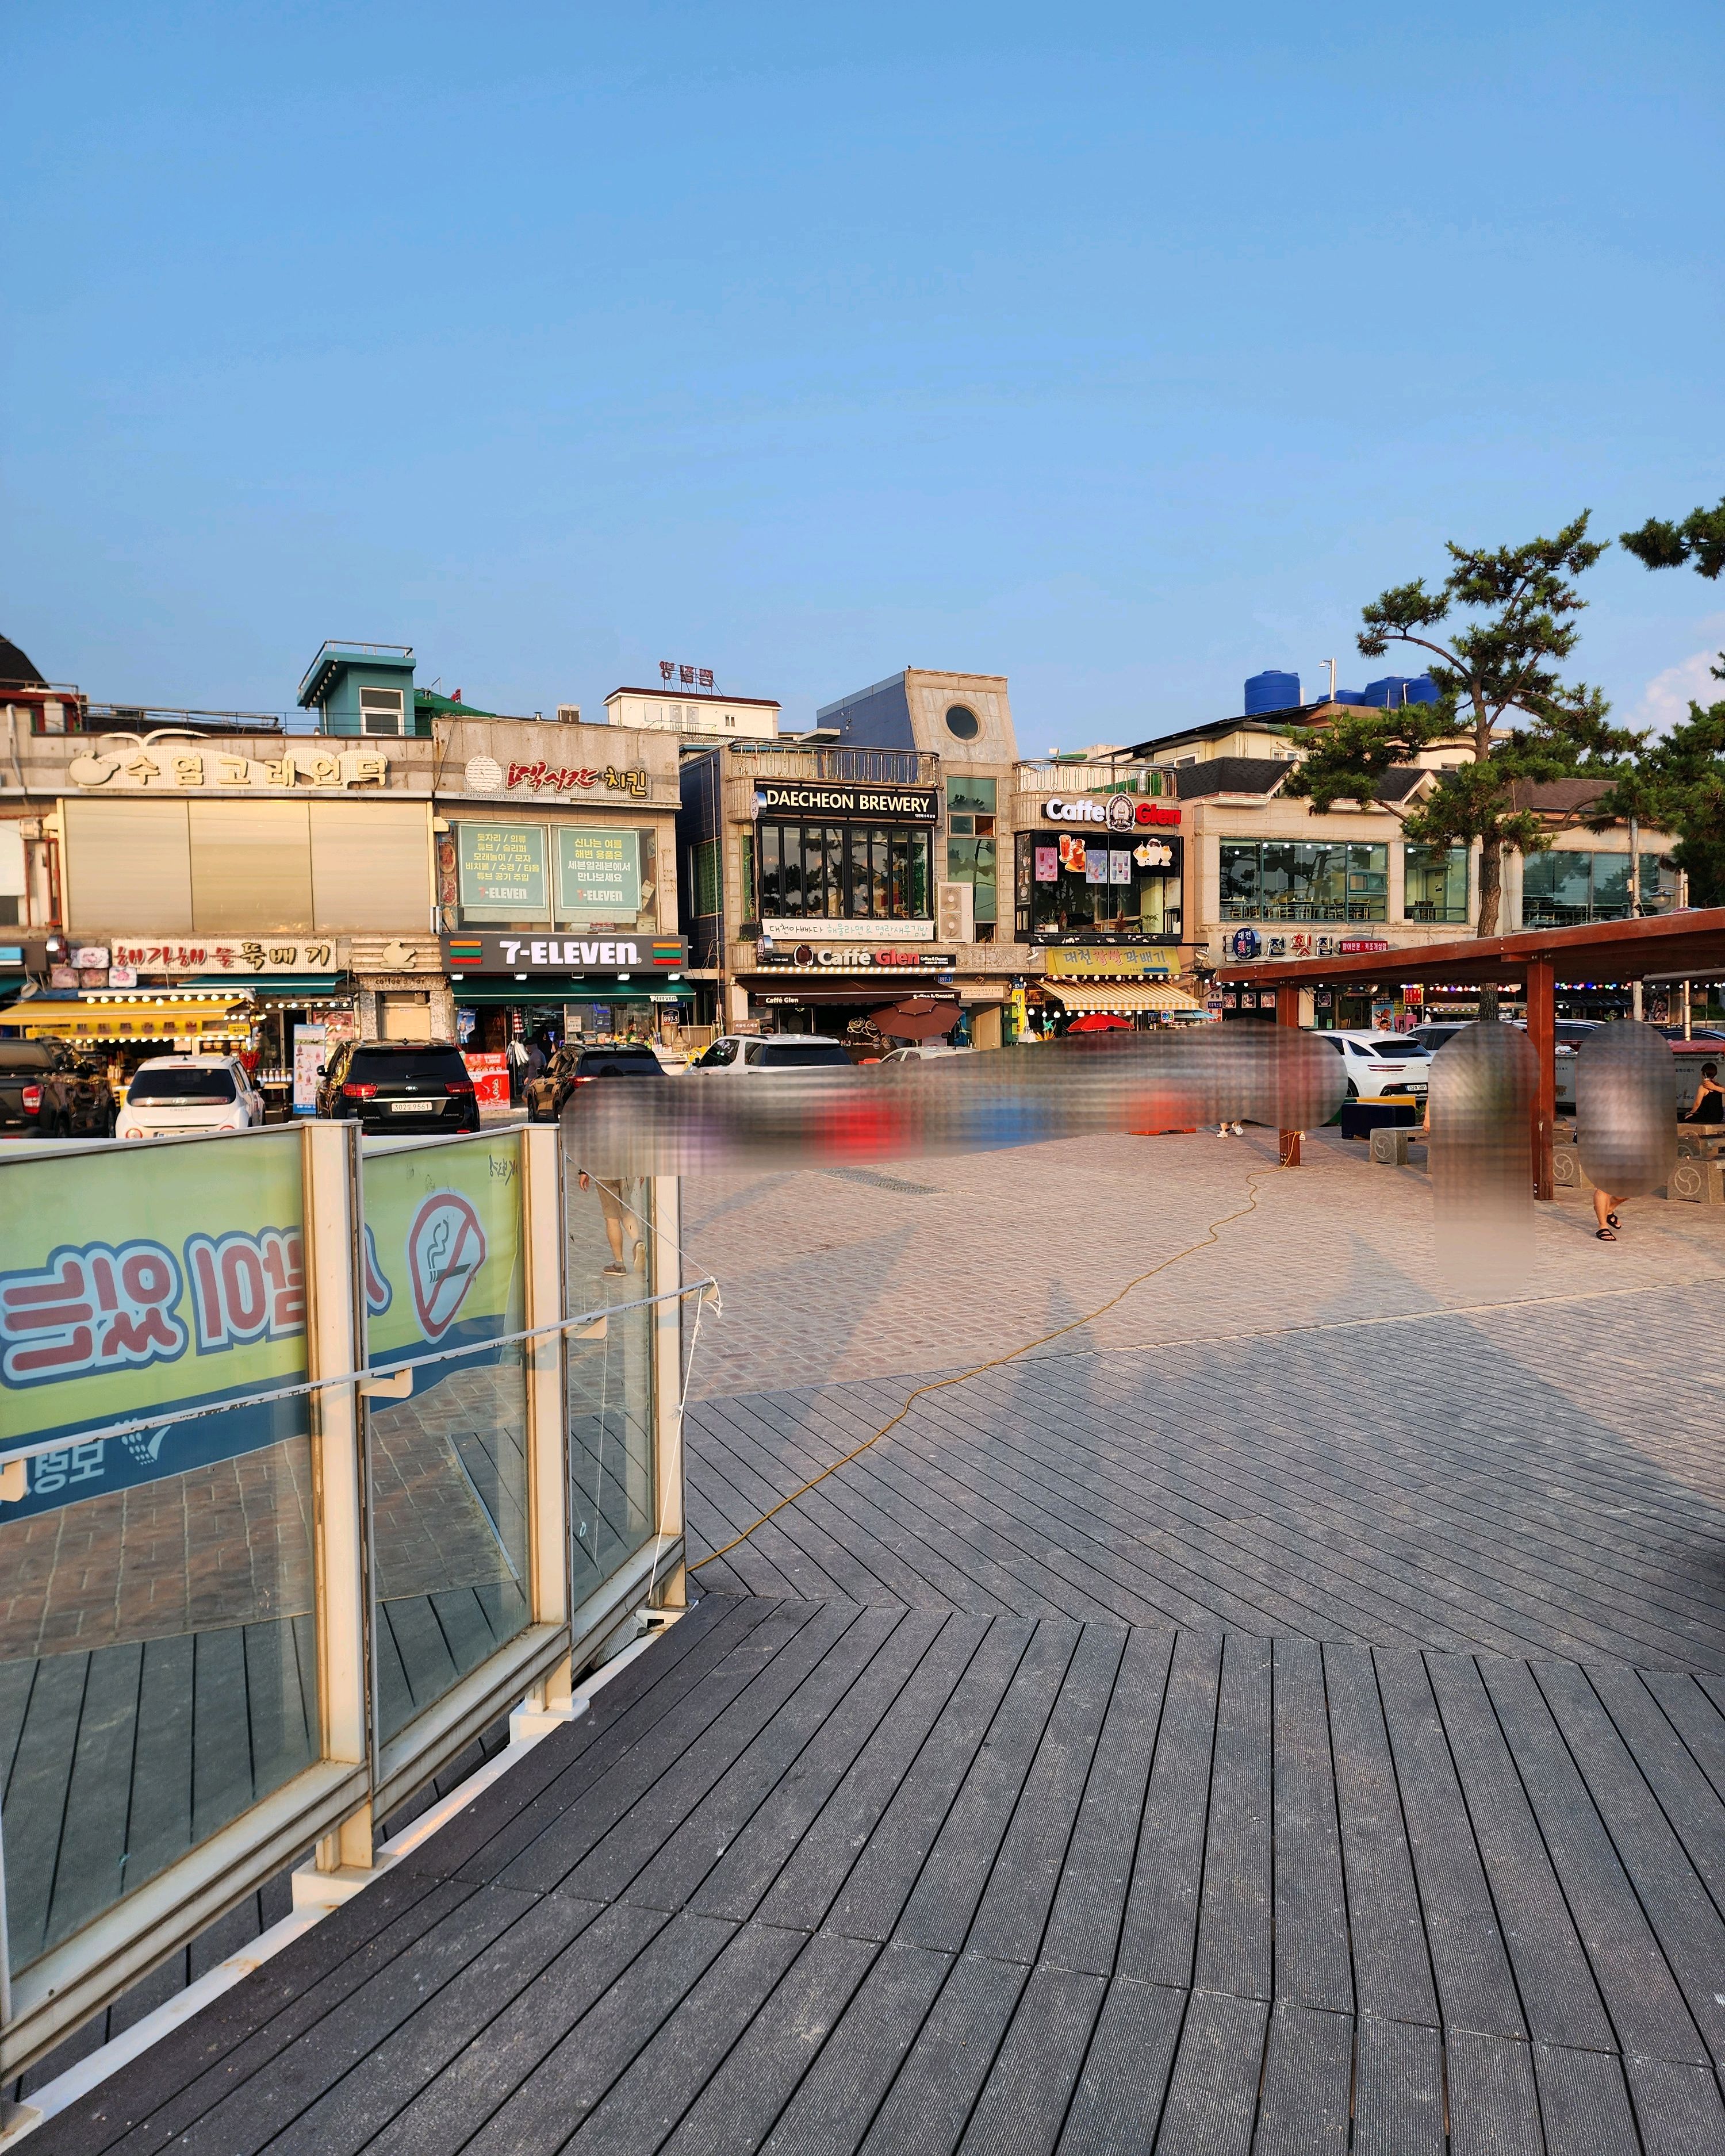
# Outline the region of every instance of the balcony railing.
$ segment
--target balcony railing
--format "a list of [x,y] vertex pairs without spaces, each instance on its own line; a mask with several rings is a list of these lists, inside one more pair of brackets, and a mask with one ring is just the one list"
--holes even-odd
[[819,783],[929,787],[939,783],[942,758],[931,752],[878,749],[757,747],[739,742],[729,744],[734,760],[732,768],[750,776]]
[[1020,762],[1014,767],[1014,783],[1019,793],[1076,795],[1122,791],[1151,798],[1174,798],[1173,774],[1165,767],[1146,764],[1045,762]]
[[[0,1838],[6,1927],[0,1968],[0,2072],[11,2078],[311,1845],[317,1873],[363,1881],[382,1820],[524,1697],[556,1712],[584,1658],[681,1566],[680,1269],[674,1180],[578,1189],[555,1130],[511,1129],[452,1140],[357,1140],[352,1124],[315,1122],[231,1137],[15,1151],[0,1168],[8,1236],[0,1286],[0,1558],[8,1587],[0,1620]],[[612,1276],[608,1210],[622,1223],[626,1272]]]

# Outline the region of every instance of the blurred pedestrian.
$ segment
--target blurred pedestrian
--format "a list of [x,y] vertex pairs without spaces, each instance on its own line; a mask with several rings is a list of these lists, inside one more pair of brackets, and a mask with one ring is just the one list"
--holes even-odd
[[1617,1230],[1620,1224],[1615,1207],[1616,1201],[1606,1192],[1596,1188],[1592,1194],[1596,1221],[1596,1235],[1598,1240],[1614,1241],[1618,1240]]
[[1700,1082],[1693,1102],[1681,1120],[1688,1123],[1716,1125],[1725,1123],[1725,1089],[1718,1082],[1718,1065],[1710,1060],[1702,1065]]

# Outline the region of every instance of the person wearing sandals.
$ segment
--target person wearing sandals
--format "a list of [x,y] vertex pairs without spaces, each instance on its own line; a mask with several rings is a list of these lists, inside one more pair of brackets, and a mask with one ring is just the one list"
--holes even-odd
[[1617,1230],[1620,1224],[1615,1206],[1615,1201],[1605,1192],[1596,1188],[1592,1194],[1596,1220],[1596,1238],[1604,1241],[1618,1240]]

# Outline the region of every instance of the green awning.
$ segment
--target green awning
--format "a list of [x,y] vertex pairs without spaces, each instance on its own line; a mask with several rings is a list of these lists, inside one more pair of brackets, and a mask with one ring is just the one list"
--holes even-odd
[[616,1004],[675,997],[680,1000],[693,1000],[696,985],[685,981],[674,982],[644,973],[631,981],[529,978],[521,982],[490,976],[465,979],[458,977],[450,986],[456,1006],[473,1008],[496,1005],[557,1005],[569,1003]]
[[220,988],[275,997],[297,995],[321,997],[341,991],[345,978],[339,973],[317,973],[272,974],[265,973],[253,976],[228,974],[198,976],[179,985],[203,989]]

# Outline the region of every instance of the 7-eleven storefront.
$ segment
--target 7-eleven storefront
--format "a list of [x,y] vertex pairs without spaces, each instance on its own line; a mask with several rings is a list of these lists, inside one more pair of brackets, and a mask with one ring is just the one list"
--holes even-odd
[[462,1045],[475,1049],[515,1039],[556,1045],[572,1040],[601,1041],[637,1037],[675,1045],[695,991],[687,977],[687,944],[680,937],[523,937],[474,932],[445,935],[441,947]]

